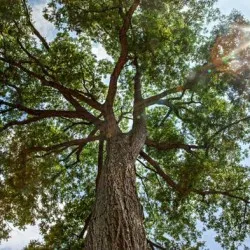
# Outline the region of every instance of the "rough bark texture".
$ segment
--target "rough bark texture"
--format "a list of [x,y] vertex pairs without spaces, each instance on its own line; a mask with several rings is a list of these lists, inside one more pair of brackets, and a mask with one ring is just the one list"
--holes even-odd
[[136,188],[135,160],[139,152],[135,152],[131,146],[130,137],[127,135],[119,135],[107,140],[107,146],[106,159],[100,174],[97,186],[96,202],[92,214],[84,249],[89,250],[147,250],[147,245],[146,236],[143,224],[143,212],[137,195]]

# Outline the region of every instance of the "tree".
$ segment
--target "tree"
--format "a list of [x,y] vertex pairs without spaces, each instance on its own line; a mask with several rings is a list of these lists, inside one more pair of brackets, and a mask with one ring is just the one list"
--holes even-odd
[[[245,155],[242,145],[249,143],[250,128],[249,123],[249,62],[250,56],[248,23],[237,11],[228,17],[221,17],[220,23],[209,36],[204,34],[204,25],[220,16],[213,6],[214,0],[166,0],[162,1],[134,0],[125,1],[111,0],[102,1],[82,0],[51,0],[44,13],[45,18],[54,23],[58,30],[56,38],[48,43],[36,28],[32,20],[31,9],[25,0],[2,0],[0,10],[1,24],[0,31],[1,127],[0,190],[1,238],[6,239],[9,233],[8,222],[22,228],[38,221],[44,238],[43,244],[33,240],[26,249],[200,249],[204,246],[200,238],[201,230],[196,224],[203,222],[205,229],[214,229],[217,233],[217,241],[229,249],[236,249],[245,239],[249,230],[249,168],[240,164]],[[98,60],[91,50],[95,46],[103,46],[112,60]]]

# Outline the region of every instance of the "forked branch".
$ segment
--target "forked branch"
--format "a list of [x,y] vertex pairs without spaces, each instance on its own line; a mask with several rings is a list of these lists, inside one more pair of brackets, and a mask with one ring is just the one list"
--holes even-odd
[[207,75],[208,70],[214,68],[214,65],[209,63],[204,65],[196,72],[192,72],[188,78],[186,80],[182,86],[175,87],[164,91],[158,94],[145,99],[144,100],[145,106],[148,106],[156,104],[163,98],[171,94],[182,92],[181,98],[184,94],[186,90],[191,89],[196,85],[197,85],[200,79],[206,75]]
[[190,193],[195,193],[200,195],[204,197],[204,196],[211,195],[220,195],[240,200],[249,205],[250,201],[249,197],[242,197],[231,192],[236,191],[242,190],[240,188],[232,190],[218,190],[210,189],[206,190],[191,188],[187,190],[182,188],[180,184],[175,182],[171,177],[162,170],[159,163],[153,159],[147,154],[145,152],[141,151],[139,155],[151,165],[153,166],[156,171],[157,174],[162,177],[165,182],[172,188],[178,192],[181,193],[186,193],[187,191]]
[[133,15],[140,3],[140,0],[134,0],[133,4],[132,5],[127,12],[124,18],[123,24],[121,28],[119,33],[119,37],[121,48],[121,50],[119,58],[111,75],[108,92],[105,103],[107,106],[107,112],[111,112],[115,97],[117,90],[117,82],[121,72],[128,59],[128,43],[127,34],[131,21]]
[[[58,82],[54,79],[53,80],[49,80],[43,75],[41,75],[23,66],[21,62],[12,60],[12,59],[4,57],[0,57],[0,60],[9,64],[10,64],[15,67],[18,68],[30,76],[40,81],[43,86],[46,86],[51,87],[59,91],[69,103],[71,103],[75,108],[79,110],[83,110],[84,108],[80,105],[81,104],[72,97],[74,97],[79,100],[84,102],[90,106],[91,107],[99,111],[103,111],[103,107],[100,103],[93,99],[88,98],[80,93],[79,91],[63,86],[62,84]],[[26,55],[27,53],[31,59],[41,68],[44,74],[52,79],[53,77],[45,70],[46,66],[42,64],[39,60],[32,55],[22,46],[21,48],[26,51]],[[86,108],[85,111],[87,111]]]

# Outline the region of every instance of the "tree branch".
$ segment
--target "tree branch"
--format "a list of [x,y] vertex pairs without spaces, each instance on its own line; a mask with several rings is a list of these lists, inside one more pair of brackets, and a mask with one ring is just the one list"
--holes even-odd
[[26,113],[30,115],[37,116],[41,117],[42,118],[55,117],[59,117],[76,118],[84,118],[84,116],[81,112],[77,111],[73,111],[57,110],[37,110],[29,108],[26,107],[21,104],[15,104],[0,100],[0,106],[3,105],[5,105]]
[[141,90],[141,74],[138,62],[136,55],[133,62],[136,72],[135,71],[134,81],[134,92],[133,123],[131,137],[132,146],[133,150],[134,151],[139,153],[139,152],[145,141],[146,137],[146,124],[145,111],[145,107],[143,101]]
[[247,116],[243,118],[235,121],[229,124],[224,126],[214,133],[208,140],[208,142],[210,142],[219,134],[229,128],[241,122],[246,121],[250,119],[250,116]]
[[54,80],[47,80],[45,77],[38,74],[37,73],[30,70],[23,66],[22,63],[8,59],[0,56],[0,60],[4,62],[8,63],[20,69],[26,73],[30,76],[34,77],[40,81],[42,85],[46,86],[51,87],[59,91],[65,98],[70,103],[77,109],[75,110],[85,110],[85,112],[89,112],[79,104],[72,96],[73,96],[79,100],[84,102],[90,106],[91,107],[97,110],[102,112],[103,110],[103,106],[98,102],[92,98],[90,99],[81,94],[79,91],[69,88],[68,88],[57,82],[53,76],[49,74],[45,68],[48,66],[42,64],[36,57],[30,54],[20,42],[19,43],[20,47],[24,50],[27,55],[42,69],[43,73],[49,77]]
[[204,146],[192,145],[180,143],[176,142],[177,143],[161,142],[156,142],[148,138],[147,137],[145,144],[148,146],[153,147],[159,150],[165,151],[175,149],[183,149],[188,152],[191,153],[193,152],[192,149],[205,149],[206,147]]
[[152,240],[147,239],[147,241],[151,248],[153,250],[155,249],[155,247],[161,250],[167,250],[167,249],[158,244],[151,241]]
[[168,95],[179,92],[183,90],[185,90],[181,87],[177,87],[167,90],[164,91],[158,94],[145,99],[144,100],[144,105],[147,107],[155,104],[159,102],[160,99]]
[[108,92],[105,103],[106,105],[106,111],[111,112],[117,90],[117,82],[121,72],[128,59],[128,48],[127,33],[132,17],[133,14],[139,5],[140,1],[141,0],[134,0],[133,4],[132,5],[126,14],[124,18],[124,21],[119,33],[119,36],[121,47],[120,57],[119,58],[111,75]]
[[[75,96],[79,97],[80,95],[85,101],[85,97],[81,96],[80,94],[76,91],[69,89],[55,82],[46,80],[44,77],[24,67],[20,63],[12,61],[2,57],[0,57],[0,61],[1,60],[14,66],[20,69],[29,75],[34,77],[39,80],[40,80],[43,85],[52,87],[58,90],[63,94],[66,99],[76,107],[76,113],[80,114],[81,112],[81,116],[73,116],[76,118],[84,118],[87,120],[100,127],[100,124],[103,122],[90,113],[83,107],[76,103],[75,99],[70,95],[72,91],[73,91]],[[71,117],[72,119],[72,116],[63,116],[66,117]]]
[[33,117],[25,120],[19,121],[13,121],[9,122],[2,127],[1,129],[0,127],[0,132],[1,132],[11,127],[18,125],[26,125],[34,122],[39,121],[45,118],[46,117]]
[[[250,201],[248,197],[244,198],[237,195],[231,194],[232,190],[226,190],[226,191],[210,189],[211,190],[202,190],[190,188],[189,190],[185,190],[168,175],[161,169],[158,162],[154,160],[148,155],[145,152],[141,151],[140,154],[141,158],[142,157],[155,168],[156,172],[163,178],[168,185],[180,193],[184,193],[186,191],[195,193],[203,196],[210,195],[216,195],[216,194],[225,196],[237,199],[242,201],[249,205]],[[232,191],[236,191],[240,189],[235,189]]]
[[24,9],[24,10],[28,23],[30,26],[33,32],[36,36],[42,43],[43,45],[47,50],[48,51],[50,51],[50,49],[49,45],[46,40],[35,27],[32,22],[31,19],[29,12],[28,6],[27,5],[26,0],[24,0],[22,1]]
[[79,233],[78,238],[81,239],[83,238],[85,232],[86,232],[89,225],[89,224],[92,214],[88,214],[90,215],[86,218],[84,225],[84,226],[81,232]]
[[141,157],[143,158],[155,168],[157,174],[163,178],[168,185],[174,189],[179,192],[182,192],[182,190],[180,186],[176,182],[172,180],[172,178],[163,171],[160,167],[158,162],[153,159],[147,154],[143,151],[141,151],[140,154]]
[[246,203],[246,204],[250,204],[250,199],[248,197],[244,198],[237,195],[235,195],[229,192],[232,190],[223,191],[210,189],[211,190],[205,190],[191,189],[191,192],[193,192],[203,196],[210,195],[216,195],[216,194],[225,196],[237,199],[242,201]]
[[31,147],[33,148],[28,148],[24,151],[27,153],[38,152],[53,152],[56,150],[64,150],[69,147],[76,146],[81,146],[82,144],[86,144],[86,143],[95,141],[101,139],[101,136],[88,136],[87,138],[77,139],[69,141],[68,141],[50,146],[46,147],[41,146]]
[[[146,99],[144,99],[145,106],[148,106],[153,105],[159,102],[159,100],[163,98],[168,95],[182,91],[182,94],[180,98],[177,99],[181,99],[183,96],[186,90],[191,89],[198,83],[199,79],[205,75],[206,75],[208,70],[214,68],[214,65],[209,63],[208,63],[204,65],[198,71],[194,72],[191,73],[188,77],[185,82],[182,86],[175,87],[171,89],[167,90],[164,91],[159,94],[152,96]],[[165,101],[163,100],[162,100],[163,102]]]
[[[72,89],[66,87],[56,82],[50,81],[46,81],[45,80],[44,85],[52,87],[58,90],[67,98],[71,95],[78,99],[79,100],[84,102],[90,106],[91,107],[97,110],[102,112],[103,110],[103,106],[98,102],[92,98],[90,99],[81,94],[79,91]],[[82,105],[81,108],[82,109],[83,109]]]
[[[84,146],[87,145],[88,142],[85,142],[80,144],[76,153],[77,158],[77,162],[80,162],[80,155],[82,151]],[[88,137],[89,138],[94,137],[94,136],[98,130],[97,128],[94,128],[90,133]],[[100,138],[101,140],[101,135]]]
[[138,158],[137,160],[142,166],[151,171],[157,174],[157,171],[147,166],[143,161]]
[[89,122],[82,121],[80,122],[72,122],[72,124],[64,128],[63,131],[65,132],[70,129],[78,125],[91,125],[91,123]]
[[134,105],[133,116],[135,122],[144,110],[144,105],[142,97],[141,88],[141,74],[138,63],[137,57],[135,57],[133,63],[135,67],[136,71],[134,78]]

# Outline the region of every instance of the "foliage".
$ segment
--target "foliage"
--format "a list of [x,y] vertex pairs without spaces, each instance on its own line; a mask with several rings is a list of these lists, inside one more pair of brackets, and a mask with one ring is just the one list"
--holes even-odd
[[[250,232],[249,197],[249,168],[241,164],[247,154],[242,148],[250,142],[249,111],[249,71],[250,48],[246,45],[250,40],[249,23],[236,11],[228,17],[221,17],[213,6],[214,0],[191,0],[139,1],[139,7],[131,15],[131,9],[137,1],[51,0],[44,12],[45,18],[54,23],[58,31],[54,40],[48,43],[34,26],[31,16],[31,9],[24,0],[2,0],[0,8],[0,81],[1,85],[0,114],[1,135],[0,160],[0,240],[8,237],[8,222],[21,228],[38,221],[44,240],[43,244],[33,240],[25,249],[81,249],[88,219],[94,199],[98,161],[98,145],[112,135],[105,126],[114,114],[121,131],[129,134],[143,112],[137,110],[139,105],[146,109],[147,138],[137,163],[138,190],[145,216],[145,224],[149,239],[169,249],[201,249],[205,246],[201,239],[202,231],[197,225],[202,222],[205,230],[212,229],[217,233],[216,239],[226,249],[237,249]],[[93,51],[93,46],[102,46],[111,59],[98,60]],[[208,37],[204,32],[204,25],[215,20],[221,20]],[[136,99],[136,77],[141,76],[141,88],[142,98]]]

